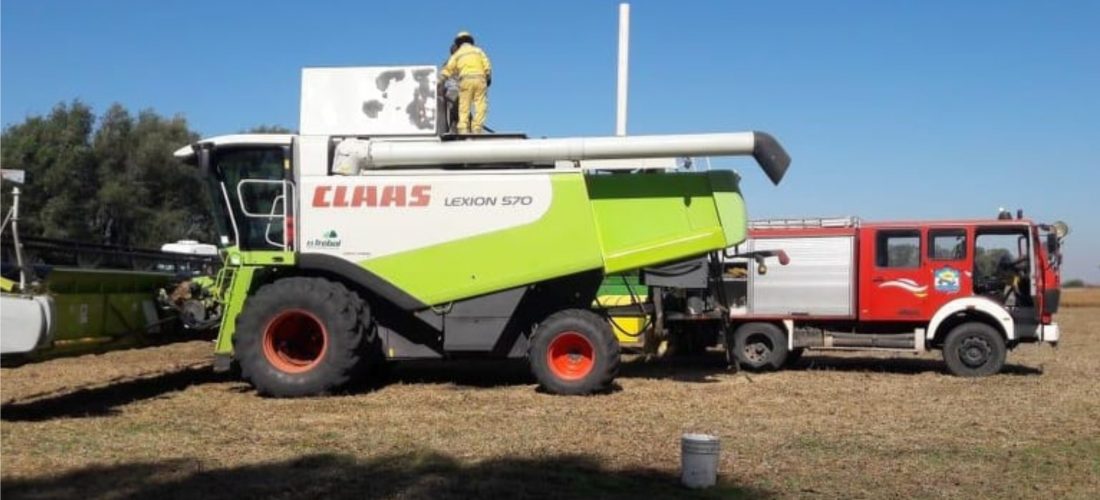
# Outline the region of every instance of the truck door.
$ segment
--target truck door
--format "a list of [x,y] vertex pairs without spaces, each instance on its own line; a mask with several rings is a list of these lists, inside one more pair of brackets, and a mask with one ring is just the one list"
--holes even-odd
[[928,230],[927,259],[927,271],[930,275],[931,282],[929,299],[927,303],[926,313],[930,318],[939,307],[954,299],[972,295],[973,277],[971,260],[973,253],[970,248],[971,235],[964,227],[948,228],[937,227]]
[[860,318],[864,320],[893,321],[916,321],[923,317],[931,287],[929,274],[922,272],[922,234],[920,228],[881,228],[871,227],[861,229],[860,254]]

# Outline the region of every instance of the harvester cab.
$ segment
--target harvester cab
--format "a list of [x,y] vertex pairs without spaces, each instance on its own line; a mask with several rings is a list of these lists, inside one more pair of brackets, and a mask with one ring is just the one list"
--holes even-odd
[[691,156],[753,156],[774,183],[781,181],[790,159],[774,138],[761,132],[651,136],[533,139],[513,135],[451,136],[442,133],[445,117],[438,115],[437,72],[432,66],[307,69],[303,70],[300,135],[219,135],[182,148],[175,154],[198,165],[208,177],[228,258],[218,283],[224,310],[216,351],[221,369],[236,358],[244,376],[265,395],[294,396],[331,392],[387,360],[469,357],[527,357],[541,386],[554,393],[585,394],[606,389],[617,372],[619,349],[605,318],[590,309],[604,275],[694,259],[739,243],[746,237],[747,219],[735,172],[637,172],[638,165]]

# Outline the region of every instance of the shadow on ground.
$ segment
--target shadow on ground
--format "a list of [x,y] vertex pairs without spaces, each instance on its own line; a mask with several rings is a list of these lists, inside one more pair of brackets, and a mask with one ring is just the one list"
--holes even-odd
[[[400,383],[416,384],[429,383],[455,384],[460,387],[494,387],[524,385],[531,385],[537,383],[525,359],[502,360],[480,359],[469,360],[429,361],[408,361],[395,363],[388,371],[383,384]],[[655,378],[686,382],[708,383],[716,382],[712,375],[729,372],[723,353],[709,353],[701,356],[646,361],[639,356],[627,356],[620,365],[619,378]]]
[[443,360],[405,361],[393,363],[386,371],[383,384],[399,383],[418,384],[428,384],[447,383],[462,386],[482,388],[533,384],[535,381],[529,370],[526,360],[520,359],[505,360],[493,359]]
[[227,375],[214,373],[210,365],[185,367],[175,371],[165,372],[152,376],[108,382],[55,395],[42,395],[0,405],[0,418],[4,421],[40,421],[58,418],[96,417],[113,415],[119,412],[119,407],[138,401],[156,398],[168,393],[184,390],[191,386],[227,380]]
[[[936,359],[898,357],[892,358],[819,356],[819,355],[805,357],[787,369],[797,371],[810,371],[867,372],[902,374],[908,374],[935,373],[948,374],[945,364],[942,360]],[[1006,364],[1002,370],[1001,375],[1042,375],[1042,369],[1018,364]]]
[[771,498],[773,493],[724,481],[716,487],[702,492],[682,489],[676,476],[659,470],[611,470],[602,466],[596,458],[582,455],[568,455],[536,459],[512,458],[491,460],[470,464],[439,453],[411,453],[383,456],[363,461],[347,455],[317,454],[287,461],[211,470],[196,460],[177,460],[90,467],[61,475],[38,478],[5,478],[1,492],[5,499],[100,498],[156,498],[160,500],[179,498],[430,498],[434,499],[467,498]]

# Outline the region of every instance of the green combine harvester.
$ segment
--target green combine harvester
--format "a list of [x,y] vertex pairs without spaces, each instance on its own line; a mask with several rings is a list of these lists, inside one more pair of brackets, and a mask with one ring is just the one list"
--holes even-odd
[[300,135],[237,135],[212,137],[181,148],[175,155],[201,168],[220,207],[216,217],[227,253],[216,297],[223,311],[216,349],[216,369],[228,370],[235,360],[243,376],[263,394],[288,397],[329,393],[367,376],[389,360],[480,358],[526,358],[541,387],[556,394],[586,394],[608,390],[619,369],[619,345],[602,310],[593,304],[606,275],[643,269],[662,270],[734,245],[746,238],[746,212],[735,172],[647,171],[644,166],[691,156],[752,156],[774,183],[781,181],[790,158],[770,135],[758,132],[654,136],[530,139],[518,134],[452,135],[444,133],[435,66],[308,68],[303,71]]

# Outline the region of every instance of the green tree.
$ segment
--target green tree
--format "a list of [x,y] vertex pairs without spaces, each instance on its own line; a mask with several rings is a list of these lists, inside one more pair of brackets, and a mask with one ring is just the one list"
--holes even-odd
[[[3,130],[2,161],[4,168],[26,170],[27,180],[21,204],[21,229],[26,235],[69,239],[134,247],[157,248],[163,243],[185,238],[212,241],[214,237],[209,200],[200,173],[173,157],[175,149],[199,139],[182,116],[166,118],[150,110],[141,111],[136,118],[120,104],[113,105],[96,121],[91,109],[79,101],[56,106],[47,116],[34,116]],[[4,186],[5,207],[9,202],[10,187]]]
[[285,127],[278,125],[259,125],[247,130],[245,133],[258,134],[291,134],[295,132]]
[[[56,105],[46,116],[30,116],[21,123],[5,128],[0,141],[3,145],[0,161],[5,169],[24,169],[27,174],[21,204],[21,232],[29,236],[48,237],[141,248],[158,248],[164,243],[184,239],[212,242],[216,237],[210,209],[211,203],[200,172],[174,158],[174,151],[199,139],[182,116],[166,117],[146,109],[134,115],[119,103],[110,106],[97,121],[92,109],[78,100]],[[293,133],[285,127],[262,125],[250,129],[249,133]],[[10,186],[2,186],[4,208],[10,204]]]
[[[26,170],[27,182],[21,200],[21,227],[26,234],[54,238],[65,238],[96,241],[92,229],[87,222],[89,213],[94,212],[98,181],[94,154],[89,142],[95,120],[90,108],[79,101],[58,104],[46,117],[35,116],[5,130],[0,141],[3,145],[1,161],[4,168]],[[9,203],[10,188],[3,186],[5,206]]]

